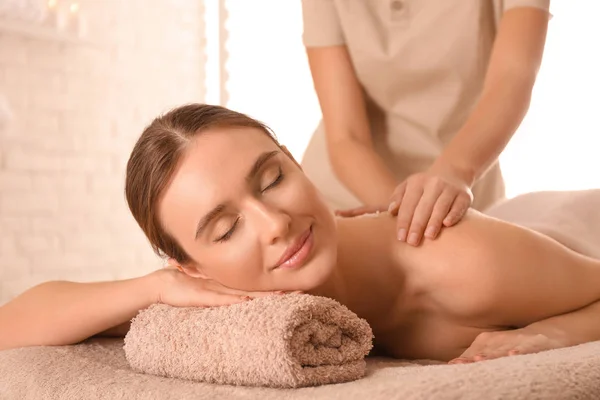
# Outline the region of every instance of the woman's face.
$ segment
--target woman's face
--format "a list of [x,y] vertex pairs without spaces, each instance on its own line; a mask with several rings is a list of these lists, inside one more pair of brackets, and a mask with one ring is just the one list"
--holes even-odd
[[336,227],[333,216],[318,192],[293,159],[263,132],[253,128],[220,128],[203,132],[190,144],[164,193],[159,206],[159,216],[161,223],[193,260],[184,270],[190,275],[211,278],[228,287],[245,290],[310,290],[325,282],[335,266],[337,251]]

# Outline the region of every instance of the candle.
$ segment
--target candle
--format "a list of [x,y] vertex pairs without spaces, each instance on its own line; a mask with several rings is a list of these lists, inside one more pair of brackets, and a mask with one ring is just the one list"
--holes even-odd
[[69,31],[74,34],[81,38],[86,35],[87,28],[86,21],[80,10],[80,5],[76,2],[72,2],[69,7],[69,12],[68,23]]
[[47,25],[58,30],[64,30],[66,25],[66,17],[65,12],[59,4],[57,0],[48,0],[47,5],[47,10],[46,17],[45,21]]

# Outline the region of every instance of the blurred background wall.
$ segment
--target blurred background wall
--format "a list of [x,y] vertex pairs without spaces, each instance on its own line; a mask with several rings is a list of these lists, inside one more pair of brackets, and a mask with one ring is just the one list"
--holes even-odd
[[[179,104],[192,101],[223,104],[268,123],[296,157],[300,158],[321,116],[301,40],[302,24],[300,0],[0,0],[0,304],[41,281],[60,279],[84,281],[127,278],[149,272],[161,265],[128,211],[123,194],[125,164],[132,146],[146,124],[157,114]],[[596,21],[600,6],[596,0],[582,0],[576,3],[555,0],[543,66],[535,90],[530,112],[501,159],[509,197],[532,190],[562,190],[600,187],[600,119],[596,118],[600,107],[600,60],[596,49],[600,28]]]
[[125,164],[131,148],[144,126],[158,113],[183,102],[202,101],[204,94],[204,40],[203,1],[90,0],[73,2],[58,1],[57,6],[70,8],[72,4],[78,4],[78,11],[85,20],[81,38],[76,29],[59,31],[52,26],[5,17],[0,25],[0,93],[12,114],[0,129],[0,304],[36,283],[51,279],[92,280],[117,279],[137,275],[157,267],[159,263],[127,209],[123,193]]

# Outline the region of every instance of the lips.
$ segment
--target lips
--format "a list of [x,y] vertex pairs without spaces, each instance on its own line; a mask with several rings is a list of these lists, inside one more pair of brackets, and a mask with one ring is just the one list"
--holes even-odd
[[301,266],[309,255],[312,248],[312,226],[290,244],[277,263],[275,268],[295,268]]

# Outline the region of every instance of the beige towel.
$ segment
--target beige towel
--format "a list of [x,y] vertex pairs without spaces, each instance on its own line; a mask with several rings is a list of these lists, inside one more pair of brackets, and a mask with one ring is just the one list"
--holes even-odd
[[138,314],[132,321],[131,328],[125,339],[125,354],[132,368],[137,371],[156,375],[222,384],[289,388],[345,382],[361,378],[365,372],[365,358],[372,346],[373,332],[366,322],[334,300],[310,295],[274,295],[230,306],[211,308],[177,308],[164,305],[154,305]]
[[133,372],[124,355],[122,339],[93,338],[77,345],[20,348],[0,352],[0,400],[233,400],[495,400],[600,400],[600,341],[569,348],[564,348],[536,354],[510,357],[464,365],[445,365],[441,363],[397,360],[389,358],[366,357],[367,371],[364,378],[349,383],[292,389],[219,385],[187,380],[171,379]]
[[485,214],[529,228],[545,234],[551,237],[575,251],[593,258],[600,259],[600,213],[598,209],[600,205],[600,190],[595,188],[590,190],[570,191],[561,192],[557,191],[536,192],[524,194],[496,205],[486,210]]

